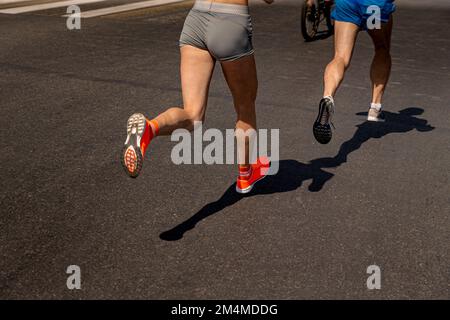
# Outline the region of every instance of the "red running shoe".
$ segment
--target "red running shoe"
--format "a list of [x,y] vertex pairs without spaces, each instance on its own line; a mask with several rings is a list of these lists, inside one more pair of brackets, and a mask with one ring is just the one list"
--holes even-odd
[[250,169],[248,169],[246,173],[241,171],[236,183],[236,192],[243,194],[249,193],[257,182],[261,180],[269,174],[270,166],[270,160],[266,157],[259,157],[256,164],[250,165]]

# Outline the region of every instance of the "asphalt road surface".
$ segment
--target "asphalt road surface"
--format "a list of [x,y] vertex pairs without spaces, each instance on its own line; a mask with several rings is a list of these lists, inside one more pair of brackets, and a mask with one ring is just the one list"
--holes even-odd
[[[450,298],[450,201],[449,196],[450,4],[446,1],[398,1],[392,47],[393,61],[392,77],[384,104],[388,123],[372,125],[364,122],[370,96],[368,70],[373,51],[369,37],[361,32],[350,70],[336,98],[335,137],[326,147],[315,142],[311,130],[322,91],[322,73],[332,54],[332,38],[309,43],[303,42],[299,28],[300,1],[282,0],[271,6],[253,1],[251,8],[260,88],[257,103],[259,128],[280,128],[280,173],[261,182],[249,196],[239,198],[233,190],[237,167],[230,165],[174,165],[169,154],[176,143],[165,137],[153,141],[142,174],[136,181],[125,176],[119,161],[128,116],[137,111],[153,116],[170,106],[181,104],[178,39],[190,2],[82,20],[81,30],[67,30],[63,8],[18,14],[0,14],[0,161],[1,165],[0,196],[0,298],[56,299],[117,298],[160,299],[357,299]],[[235,117],[231,97],[218,66],[211,88],[205,128],[234,128]],[[78,265],[81,269],[81,290],[67,290],[67,266]],[[370,264],[381,268],[381,290],[368,290],[366,284]],[[93,10],[109,4],[105,2],[81,6],[83,10]],[[20,6],[0,3],[0,9]]]

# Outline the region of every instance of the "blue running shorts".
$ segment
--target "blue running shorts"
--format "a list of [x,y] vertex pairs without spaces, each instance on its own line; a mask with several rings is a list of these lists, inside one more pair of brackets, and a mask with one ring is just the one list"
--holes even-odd
[[380,19],[381,23],[385,23],[389,21],[390,15],[395,11],[396,7],[393,0],[335,0],[335,6],[332,15],[332,19],[339,21],[352,23],[358,26],[363,30],[367,30],[367,21],[375,12],[370,6],[376,6],[380,8]]

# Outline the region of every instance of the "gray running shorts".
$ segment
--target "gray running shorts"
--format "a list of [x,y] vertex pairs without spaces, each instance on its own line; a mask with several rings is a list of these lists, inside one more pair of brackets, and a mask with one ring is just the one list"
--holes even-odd
[[250,16],[248,6],[231,4],[217,3],[201,0],[197,0],[194,6],[186,18],[179,42],[180,46],[189,45],[209,51],[213,57],[220,61],[232,61],[253,54],[254,50],[252,44],[252,25]]

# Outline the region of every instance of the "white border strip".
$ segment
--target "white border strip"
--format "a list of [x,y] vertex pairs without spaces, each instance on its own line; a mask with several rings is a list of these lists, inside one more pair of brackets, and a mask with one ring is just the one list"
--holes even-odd
[[67,1],[62,1],[50,3],[33,5],[19,7],[0,10],[0,13],[9,14],[17,14],[31,12],[51,9],[63,7],[67,7],[73,5],[78,5],[91,3],[107,1],[108,0],[71,0]]
[[[89,18],[102,16],[136,10],[151,7],[170,4],[180,2],[187,1],[185,0],[151,0],[149,1],[145,1],[128,4],[99,9],[81,12],[80,17],[83,18]],[[71,16],[66,14],[62,17],[66,17]]]
[[0,0],[0,5],[4,4],[8,4],[20,2],[26,2],[31,0]]

